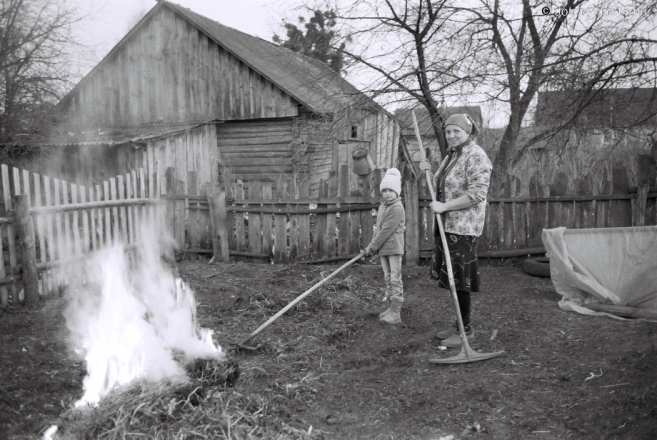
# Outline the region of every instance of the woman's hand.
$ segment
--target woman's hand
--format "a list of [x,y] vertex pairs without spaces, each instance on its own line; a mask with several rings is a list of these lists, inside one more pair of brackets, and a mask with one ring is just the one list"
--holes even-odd
[[447,211],[448,211],[447,206],[446,204],[438,201],[430,203],[430,206],[434,213],[441,214]]
[[431,171],[431,166],[428,160],[426,159],[422,159],[419,165],[419,167],[422,172]]

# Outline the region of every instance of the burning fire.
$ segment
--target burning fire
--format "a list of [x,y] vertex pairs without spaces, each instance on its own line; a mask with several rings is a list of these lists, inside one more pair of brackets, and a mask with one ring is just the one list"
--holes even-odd
[[94,405],[115,386],[126,384],[138,378],[153,381],[169,378],[179,378],[185,381],[186,375],[179,361],[186,361],[198,358],[219,358],[223,356],[220,347],[214,345],[211,330],[198,328],[196,321],[196,306],[193,291],[164,264],[157,249],[146,251],[141,248],[136,258],[129,258],[124,246],[115,246],[98,254],[84,265],[84,274],[78,279],[85,280],[70,288],[71,300],[66,312],[67,325],[71,333],[76,353],[84,357],[88,374],[84,380],[84,394],[75,406]]

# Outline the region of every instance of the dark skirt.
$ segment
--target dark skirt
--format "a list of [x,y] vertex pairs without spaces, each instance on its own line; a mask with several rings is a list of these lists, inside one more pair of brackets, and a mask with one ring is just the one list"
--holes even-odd
[[[477,247],[478,237],[446,233],[446,237],[451,258],[452,269],[456,291],[465,292],[479,292],[480,282],[480,276],[478,266]],[[446,264],[444,257],[442,241],[438,235],[435,240],[430,277],[438,280],[439,286],[449,290],[449,281]]]

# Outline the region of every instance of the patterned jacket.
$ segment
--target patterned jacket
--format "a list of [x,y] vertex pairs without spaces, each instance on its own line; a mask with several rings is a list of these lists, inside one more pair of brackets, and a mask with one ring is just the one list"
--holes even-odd
[[[466,194],[471,198],[475,205],[467,209],[447,211],[444,215],[444,228],[446,233],[474,236],[478,236],[482,234],[485,218],[486,202],[492,169],[492,165],[488,157],[482,148],[473,142],[463,147],[462,152],[456,159],[456,163],[451,163],[454,161],[453,157],[447,167],[448,172],[445,178],[444,193],[441,197],[441,201],[448,202]],[[436,184],[436,176],[434,176],[434,188]]]

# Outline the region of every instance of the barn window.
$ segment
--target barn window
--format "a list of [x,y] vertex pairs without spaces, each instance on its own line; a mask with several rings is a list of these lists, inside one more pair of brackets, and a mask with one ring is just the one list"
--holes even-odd
[[358,126],[354,125],[352,125],[351,128],[351,138],[358,138]]

